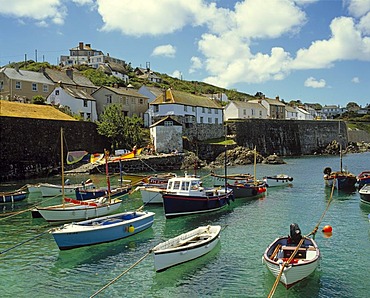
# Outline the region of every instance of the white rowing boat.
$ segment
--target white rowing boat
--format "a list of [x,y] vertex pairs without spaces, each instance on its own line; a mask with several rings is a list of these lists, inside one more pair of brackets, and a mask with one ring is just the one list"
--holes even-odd
[[219,235],[222,227],[218,225],[213,226],[210,225],[206,226],[202,226],[161,243],[156,246],[151,250],[154,254],[155,271],[162,271],[170,267],[195,259],[204,255],[211,251],[216,246],[219,241]]

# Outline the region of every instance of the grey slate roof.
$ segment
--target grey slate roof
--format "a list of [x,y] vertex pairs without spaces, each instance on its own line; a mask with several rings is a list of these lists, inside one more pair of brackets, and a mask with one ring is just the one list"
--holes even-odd
[[75,70],[73,70],[73,80],[67,75],[66,71],[61,71],[53,69],[45,69],[45,72],[48,77],[55,83],[57,83],[61,82],[62,84],[75,85],[92,88],[97,88],[89,79],[80,74]]
[[2,68],[1,70],[0,68],[0,72],[3,72],[9,79],[23,81],[27,81],[31,82],[38,83],[53,85],[53,81],[49,80],[43,73],[39,72],[30,71],[24,70],[18,70],[18,71],[14,68]]
[[83,99],[95,101],[95,98],[94,98],[86,92],[82,90],[73,88],[66,87],[62,87],[64,91],[72,97],[75,98],[79,99]]

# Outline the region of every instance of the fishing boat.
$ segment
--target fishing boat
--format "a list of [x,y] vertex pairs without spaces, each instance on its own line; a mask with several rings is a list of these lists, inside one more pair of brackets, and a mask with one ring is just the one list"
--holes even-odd
[[159,186],[154,186],[146,185],[138,186],[136,189],[140,191],[143,203],[146,204],[163,204],[163,200],[162,193],[166,191],[166,187],[167,185],[166,183],[165,187],[158,185]]
[[368,170],[366,171],[364,171],[360,173],[357,177],[357,181],[359,189],[360,189],[366,184],[370,184],[370,171]]
[[35,183],[37,184],[26,184],[25,187],[27,188],[27,192],[30,193],[36,193],[40,192],[39,183]]
[[64,187],[64,194],[67,195],[75,195],[75,192],[76,188],[85,189],[91,189],[95,188],[95,186],[93,182],[89,179],[79,184],[69,184],[69,180],[67,179],[68,180],[64,182],[64,186],[55,184],[47,183],[40,183],[38,184],[38,188],[41,193],[43,197],[50,197],[57,196],[62,194],[62,187]]
[[370,184],[366,184],[359,190],[360,198],[361,202],[368,204],[370,204]]
[[0,192],[0,203],[12,203],[24,200],[27,196],[27,192],[25,191],[20,190],[16,190],[14,191],[4,192]]
[[210,212],[218,210],[224,207],[228,204],[230,204],[230,200],[233,200],[233,193],[231,189],[218,187],[208,188],[203,187],[202,180],[198,177],[187,175],[186,172],[184,177],[177,177],[169,179],[167,186],[166,191],[162,193],[165,214],[166,218],[170,218],[185,215]]
[[314,272],[318,265],[320,257],[320,251],[316,243],[313,239],[301,235],[301,232],[297,224],[290,224],[290,235],[277,238],[269,245],[262,256],[262,260],[272,274],[287,288],[289,288],[307,277]]
[[213,249],[214,249],[219,241],[220,236],[221,226],[217,225],[213,226],[210,225],[206,226],[202,226],[161,243],[156,246],[151,250],[154,254],[154,263],[156,272],[162,271],[170,267],[195,259],[200,257],[208,253]]
[[291,185],[294,178],[285,174],[279,174],[275,175],[262,177],[266,185],[266,187],[274,187]]
[[108,157],[108,152],[105,152],[106,164],[106,172],[108,188],[108,197],[103,197],[98,199],[83,201],[76,200],[69,198],[65,198],[64,189],[64,171],[63,148],[63,130],[61,127],[61,155],[62,191],[62,204],[43,207],[36,207],[32,214],[33,217],[38,217],[39,213],[44,219],[50,223],[61,222],[68,222],[81,220],[103,216],[116,212],[121,207],[122,200],[117,198],[111,199],[110,194],[110,182],[108,172],[108,165],[107,161]]
[[351,190],[355,188],[355,185],[357,181],[357,177],[353,174],[346,170],[343,170],[342,159],[342,146],[341,143],[339,147],[340,161],[340,171],[335,171],[334,173],[330,167],[326,167],[323,172],[324,172],[324,178],[325,186],[330,187],[330,188],[334,187],[339,190]]
[[132,211],[117,214],[83,221],[70,223],[54,229],[50,232],[52,235],[60,250],[65,250],[102,243],[109,242],[128,237],[138,233],[152,226],[155,214],[152,212],[145,212]]

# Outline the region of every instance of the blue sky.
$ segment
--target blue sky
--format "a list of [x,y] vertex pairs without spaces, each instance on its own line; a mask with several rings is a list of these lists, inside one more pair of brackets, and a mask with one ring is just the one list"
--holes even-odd
[[69,55],[69,49],[77,46],[79,42],[89,43],[94,48],[131,63],[133,67],[144,66],[149,62],[152,70],[191,81],[203,81],[222,87],[252,94],[260,91],[270,98],[278,96],[288,102],[294,100],[325,105],[335,104],[343,106],[352,101],[364,106],[370,102],[370,0],[247,0],[243,1],[223,0],[22,0],[0,0],[0,66],[11,62],[31,59],[41,61],[57,64],[60,55]]

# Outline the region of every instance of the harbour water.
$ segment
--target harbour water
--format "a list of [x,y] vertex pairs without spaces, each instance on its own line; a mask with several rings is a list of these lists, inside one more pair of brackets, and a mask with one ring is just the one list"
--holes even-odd
[[[290,223],[298,223],[304,235],[311,232],[322,216],[330,198],[331,190],[324,187],[323,169],[328,166],[335,170],[339,170],[339,156],[317,156],[313,157],[285,158],[286,165],[257,165],[257,177],[273,174],[288,174],[294,178],[292,187],[269,188],[264,196],[257,199],[238,199],[229,206],[217,212],[200,215],[182,217],[166,220],[161,206],[146,206],[146,210],[156,212],[152,228],[126,239],[104,244],[60,252],[51,235],[47,233],[14,249],[6,250],[49,229],[49,225],[42,219],[32,219],[29,211],[16,216],[5,218],[6,213],[25,209],[42,200],[39,196],[29,196],[27,200],[14,206],[0,205],[0,253],[0,282],[1,297],[89,297],[136,262],[158,243],[201,225],[218,224],[223,227],[219,245],[209,255],[156,274],[151,254],[96,297],[267,297],[275,281],[274,277],[261,262],[262,253],[276,237],[289,234]],[[360,202],[358,190],[349,193],[334,191],[330,205],[320,225],[315,239],[319,246],[322,257],[318,271],[287,291],[281,284],[277,287],[274,297],[370,297],[370,224],[368,218],[370,206]],[[343,156],[343,166],[356,175],[362,171],[370,169],[370,152],[359,154],[351,154]],[[139,193],[135,193],[123,203],[122,210],[132,210],[142,205]],[[228,173],[245,172],[253,173],[253,165],[229,168]],[[333,234],[328,239],[320,230],[327,224],[333,226]],[[18,188],[26,183],[22,182],[1,184],[0,189]],[[105,181],[104,175],[90,176],[94,182],[103,185]],[[85,180],[87,176],[71,177],[79,182]],[[207,175],[204,184],[212,184],[212,178]],[[206,176],[209,172],[200,170],[197,175]],[[48,181],[58,182],[57,177]],[[223,168],[218,173],[223,174]]]

